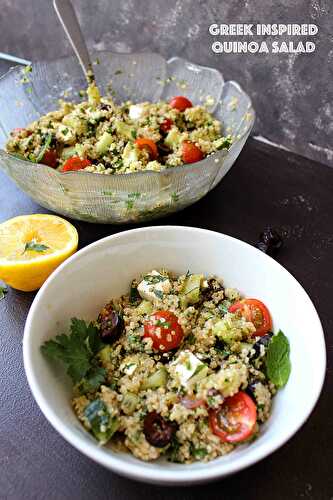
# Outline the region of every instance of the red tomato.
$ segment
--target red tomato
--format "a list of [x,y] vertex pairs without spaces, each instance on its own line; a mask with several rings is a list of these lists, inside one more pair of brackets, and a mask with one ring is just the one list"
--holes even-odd
[[150,158],[154,161],[158,156],[158,149],[156,145],[151,139],[145,138],[139,138],[135,140],[135,143],[139,149],[140,149],[144,148],[148,150]]
[[45,152],[43,157],[41,161],[41,163],[49,166],[53,168],[56,168],[57,166],[57,160],[58,158],[57,153],[55,149],[50,149]]
[[181,326],[178,322],[177,316],[173,313],[169,311],[157,311],[151,315],[149,320],[144,324],[144,337],[150,337],[153,341],[153,348],[160,351],[165,352],[169,351],[179,346],[183,338],[184,334]]
[[186,110],[185,109],[189,108],[193,106],[191,101],[185,97],[183,96],[175,96],[170,100],[169,105],[173,108],[175,108],[182,112]]
[[202,152],[195,144],[190,141],[184,141],[182,145],[182,159],[184,163],[193,163],[201,160],[205,157],[204,156]]
[[209,411],[209,418],[210,426],[214,434],[218,436],[222,442],[235,443],[244,441],[250,437],[254,432],[257,416],[256,406],[252,399],[244,392],[241,391],[234,395],[235,396],[228,397],[218,409],[213,409]]
[[77,171],[82,169],[90,165],[91,165],[91,161],[87,159],[81,159],[81,158],[77,156],[73,156],[66,161],[62,169],[63,172],[70,171]]
[[193,409],[197,408],[201,406],[205,406],[205,401],[202,399],[196,399],[188,397],[182,397],[180,401],[183,406],[188,409]]
[[173,125],[173,121],[171,119],[165,118],[163,122],[160,125],[160,130],[162,133],[166,133],[170,130]]
[[269,311],[265,305],[260,301],[256,299],[244,299],[235,303],[229,307],[229,312],[234,313],[239,311],[244,318],[248,321],[252,321],[257,330],[253,334],[253,336],[262,336],[272,329],[272,320]]

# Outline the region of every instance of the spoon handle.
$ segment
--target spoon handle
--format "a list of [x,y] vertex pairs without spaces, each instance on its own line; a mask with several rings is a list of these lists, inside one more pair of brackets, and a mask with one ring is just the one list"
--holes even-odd
[[77,17],[72,4],[70,0],[53,0],[53,5],[56,12],[68,38],[80,63],[87,80],[90,81],[92,77],[92,67],[89,54],[87,48]]

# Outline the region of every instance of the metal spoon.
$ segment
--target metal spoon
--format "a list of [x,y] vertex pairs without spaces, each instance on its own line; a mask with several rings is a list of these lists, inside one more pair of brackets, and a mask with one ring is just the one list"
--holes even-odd
[[95,79],[90,58],[84,38],[73,6],[70,0],[53,0],[53,5],[55,10],[67,36],[72,46],[82,68],[88,82],[88,83],[92,83]]

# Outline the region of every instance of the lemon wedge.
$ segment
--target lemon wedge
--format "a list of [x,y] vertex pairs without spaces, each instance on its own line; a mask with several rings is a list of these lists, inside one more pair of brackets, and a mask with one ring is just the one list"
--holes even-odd
[[78,242],[78,233],[74,226],[60,217],[47,214],[33,214],[15,217],[0,224],[0,279],[12,287],[22,291],[32,291],[38,289],[55,269],[67,258],[77,250]]

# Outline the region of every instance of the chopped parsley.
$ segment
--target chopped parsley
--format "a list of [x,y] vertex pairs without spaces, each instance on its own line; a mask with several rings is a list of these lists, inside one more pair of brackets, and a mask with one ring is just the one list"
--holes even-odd
[[158,274],[159,275],[147,275],[143,277],[143,280],[150,284],[156,284],[168,280],[168,278],[169,277]]
[[25,247],[23,253],[30,251],[40,252],[41,253],[49,249],[49,247],[43,244],[37,242],[34,239],[29,242],[26,242]]
[[162,300],[164,296],[163,292],[159,290],[154,290],[154,294],[157,295],[155,296]]

